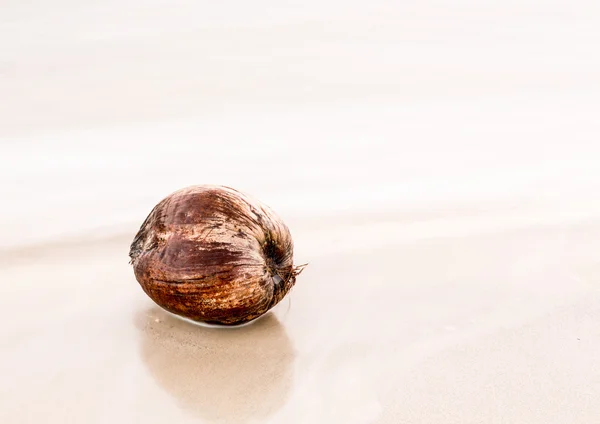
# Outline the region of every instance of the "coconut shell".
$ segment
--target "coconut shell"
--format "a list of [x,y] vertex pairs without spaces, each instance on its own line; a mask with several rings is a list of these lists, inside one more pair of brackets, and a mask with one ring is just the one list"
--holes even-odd
[[300,268],[293,265],[293,242],[288,228],[271,209],[246,195],[231,188],[219,186],[192,186],[173,193],[156,205],[144,222],[131,244],[130,256],[136,278],[147,295],[162,308],[177,315],[199,322],[232,325],[248,322],[264,314],[280,301],[294,285]]

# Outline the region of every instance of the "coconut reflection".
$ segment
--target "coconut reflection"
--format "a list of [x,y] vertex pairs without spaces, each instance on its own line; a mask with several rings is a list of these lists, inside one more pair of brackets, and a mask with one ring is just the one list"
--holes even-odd
[[271,415],[284,404],[292,385],[294,352],[290,341],[281,323],[271,314],[247,326],[225,329],[200,327],[181,320],[155,306],[138,315],[137,320],[141,335],[141,356],[150,373],[161,387],[174,398],[180,407],[202,419],[214,422],[245,422],[250,419],[259,421]]

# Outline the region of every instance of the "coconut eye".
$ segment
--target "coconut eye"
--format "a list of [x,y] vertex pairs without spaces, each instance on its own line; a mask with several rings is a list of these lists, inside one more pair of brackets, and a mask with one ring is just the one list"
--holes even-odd
[[278,275],[275,275],[271,278],[273,278],[273,282],[275,287],[280,288],[283,286],[284,282],[282,278]]

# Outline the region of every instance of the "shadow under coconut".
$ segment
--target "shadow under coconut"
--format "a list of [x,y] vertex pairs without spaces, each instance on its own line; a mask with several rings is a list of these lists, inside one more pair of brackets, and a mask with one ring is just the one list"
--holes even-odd
[[291,342],[279,321],[271,313],[249,325],[236,328],[205,328],[178,319],[158,307],[154,306],[136,315],[136,323],[141,333],[141,356],[150,373],[159,385],[174,398],[180,407],[200,418],[213,422],[241,422],[264,419],[274,413],[285,403],[292,385],[294,352]]

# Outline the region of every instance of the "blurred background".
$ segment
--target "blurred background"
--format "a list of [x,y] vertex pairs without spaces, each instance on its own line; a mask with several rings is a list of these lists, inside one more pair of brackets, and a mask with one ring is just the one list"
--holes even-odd
[[[590,400],[600,395],[598,358],[597,299],[600,167],[600,3],[592,1],[532,0],[485,2],[470,0],[381,1],[275,1],[3,0],[0,6],[0,268],[3,313],[11,325],[3,329],[5,423],[33,422],[41,417],[63,423],[68,415],[87,422],[152,422],[166,419],[244,422],[446,422],[590,422],[600,413]],[[172,342],[164,342],[169,332],[152,326],[166,318],[150,307],[127,266],[127,244],[151,208],[166,195],[186,185],[225,184],[252,194],[274,208],[290,226],[296,242],[297,261],[311,263],[278,320],[232,343],[181,327]],[[207,337],[215,343],[207,360],[221,369],[198,377],[203,381],[235,377],[230,362],[214,360],[233,343],[245,358],[257,340],[268,340],[286,365],[272,374],[283,398],[259,407],[266,415],[228,415],[244,397],[242,392],[208,404],[224,406],[208,414],[190,393],[203,391],[194,381],[178,382],[200,365],[186,362]],[[79,406],[55,406],[76,390]],[[172,372],[166,365],[174,348],[180,368]],[[587,338],[589,344],[571,348],[567,342]],[[163,359],[145,353],[166,348]],[[25,408],[29,398],[38,399],[38,408]],[[261,374],[245,378],[253,388]],[[104,284],[113,294],[99,295]],[[249,367],[262,367],[259,356]],[[26,381],[37,381],[35,393]],[[97,388],[87,385],[93,375]]]
[[[600,58],[596,51],[600,38],[597,2],[516,2],[434,1],[419,2],[375,1],[320,2],[312,1],[207,2],[189,1],[7,1],[3,2],[0,20],[0,166],[3,204],[3,247],[97,230],[110,231],[137,222],[161,197],[183,186],[201,183],[225,184],[249,191],[286,215],[351,213],[420,208],[458,201],[502,200],[509,196],[544,200],[598,187]],[[31,225],[41,219],[45,225]]]

